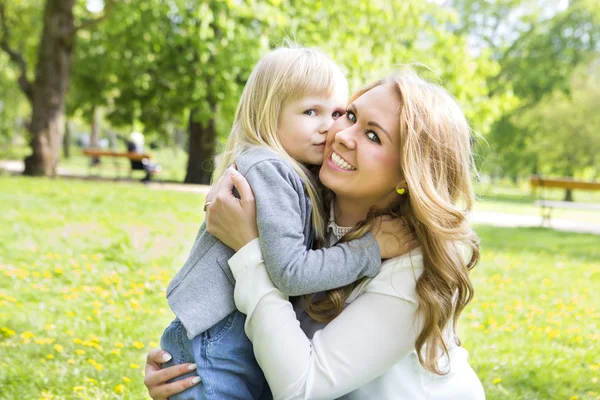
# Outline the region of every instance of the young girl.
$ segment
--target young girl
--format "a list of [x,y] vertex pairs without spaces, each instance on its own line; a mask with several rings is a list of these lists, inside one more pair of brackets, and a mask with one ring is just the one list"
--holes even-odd
[[[220,176],[233,161],[254,189],[262,255],[272,281],[287,296],[297,296],[345,286],[362,277],[373,277],[379,272],[382,255],[377,241],[383,238],[371,234],[328,249],[312,250],[314,239],[323,241],[325,225],[320,196],[315,180],[308,167],[322,164],[327,132],[335,120],[345,112],[348,89],[347,83],[340,69],[323,53],[314,49],[298,48],[281,48],[268,53],[254,68],[244,89],[222,160],[215,176]],[[160,345],[174,357],[162,367],[191,362],[195,363],[201,383],[171,399],[257,399],[267,387],[261,370],[255,360],[251,344],[244,332],[245,316],[236,311],[233,298],[234,279],[227,262],[235,252],[209,233],[204,223],[200,229],[188,259],[170,284],[167,293],[169,304],[177,317],[165,331]],[[338,168],[351,169],[343,160],[337,160]]]

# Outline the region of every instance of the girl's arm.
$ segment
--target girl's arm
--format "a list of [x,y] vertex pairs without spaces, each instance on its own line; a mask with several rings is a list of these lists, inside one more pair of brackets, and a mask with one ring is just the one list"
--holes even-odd
[[[269,275],[274,283],[283,293],[294,296],[317,292],[347,285],[364,276],[375,276],[379,270],[381,263],[379,246],[374,236],[370,233],[358,239],[328,249],[312,250],[306,248],[305,229],[306,220],[310,223],[310,210],[306,209],[304,186],[295,172],[283,161],[271,158],[253,164],[245,172],[240,164],[240,170],[244,174],[254,193],[259,237],[265,263]],[[230,244],[231,236],[236,234],[236,230],[245,231],[243,218],[231,227],[228,233],[217,232],[211,227],[211,218],[218,218],[220,214],[229,214],[234,212],[226,207],[218,207],[218,195],[208,209],[207,230],[226,244]],[[242,178],[239,174],[236,178],[240,182]]]
[[275,399],[326,399],[337,398],[366,384],[381,375],[413,350],[418,330],[416,320],[418,306],[414,296],[415,276],[410,257],[401,258],[398,262],[389,262],[378,276],[367,284],[365,291],[336,318],[310,340],[301,329],[291,304],[283,294],[273,285],[266,271],[258,241],[253,240],[230,259],[229,264],[236,279],[235,296],[236,305],[241,312],[247,314],[245,329],[248,336],[253,343],[255,355],[266,377]]

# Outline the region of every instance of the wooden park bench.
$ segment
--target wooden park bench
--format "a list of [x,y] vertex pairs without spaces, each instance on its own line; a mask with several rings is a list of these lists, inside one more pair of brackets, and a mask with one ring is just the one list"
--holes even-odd
[[[85,156],[92,157],[92,161],[95,159],[99,159],[103,157],[110,157],[115,159],[115,161],[119,158],[127,158],[130,162],[130,177],[134,170],[146,171],[145,165],[149,163],[152,158],[150,154],[145,154],[133,152],[119,152],[105,149],[87,148],[82,150]],[[115,166],[117,171],[118,176],[120,176],[119,162],[115,162]],[[149,172],[150,174],[154,174],[160,172],[160,165],[156,169]],[[90,167],[94,166],[94,162],[90,162]]]
[[586,210],[595,210],[600,211],[600,204],[578,203],[566,201],[553,201],[544,199],[544,191],[548,188],[587,190],[589,191],[600,190],[600,182],[586,181],[580,181],[569,178],[544,178],[539,175],[533,175],[530,180],[531,188],[538,188],[538,199],[533,205],[540,206],[542,219],[542,226],[546,224],[550,225],[552,209],[556,208],[560,208]]

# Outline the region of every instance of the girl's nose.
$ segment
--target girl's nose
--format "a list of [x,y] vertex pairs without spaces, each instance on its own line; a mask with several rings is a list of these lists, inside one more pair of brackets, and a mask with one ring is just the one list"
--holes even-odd
[[323,122],[322,122],[320,127],[318,131],[322,134],[326,134],[331,128],[333,125],[335,121],[336,120],[332,117],[327,117],[329,118],[324,118]]

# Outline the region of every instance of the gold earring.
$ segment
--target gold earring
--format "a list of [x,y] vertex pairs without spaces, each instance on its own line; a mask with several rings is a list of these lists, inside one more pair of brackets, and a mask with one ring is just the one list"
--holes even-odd
[[405,189],[403,188],[400,188],[396,189],[396,191],[399,195],[403,195],[405,193]]

